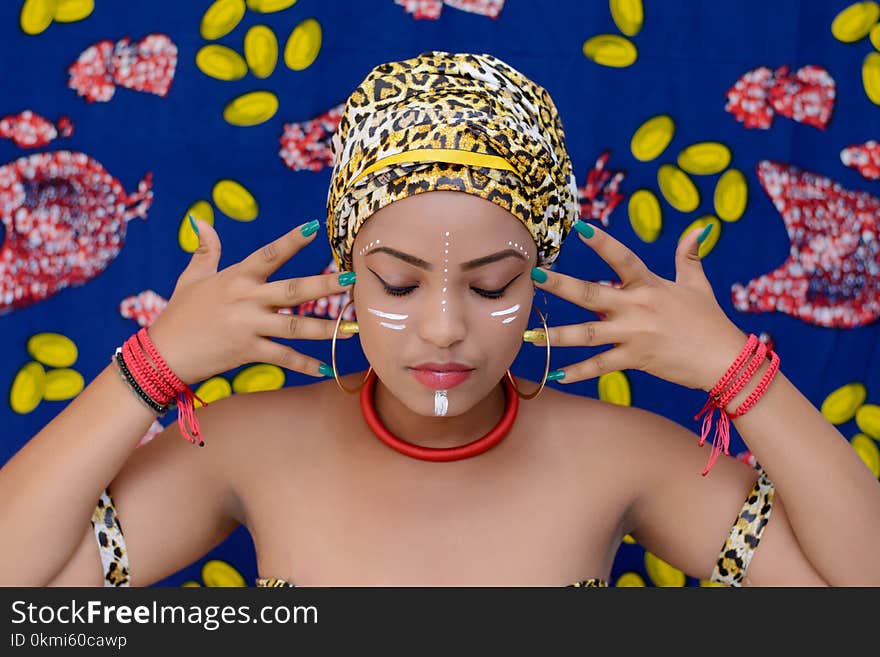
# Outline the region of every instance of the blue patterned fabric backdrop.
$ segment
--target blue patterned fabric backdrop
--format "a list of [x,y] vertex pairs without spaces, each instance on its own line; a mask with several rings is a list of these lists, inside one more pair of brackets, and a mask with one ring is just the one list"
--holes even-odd
[[[106,366],[117,345],[160,313],[196,243],[184,220],[187,210],[214,223],[223,243],[222,268],[299,223],[322,218],[321,236],[272,278],[314,274],[332,268],[324,217],[331,162],[328,145],[342,102],[373,66],[430,50],[485,52],[500,57],[549,90],[562,117],[581,193],[582,213],[636,251],[658,275],[673,279],[675,243],[693,223],[718,225],[703,247],[704,267],[722,307],[742,330],[774,345],[786,375],[848,438],[876,476],[880,467],[880,355],[876,320],[880,311],[880,199],[880,8],[875,2],[810,1],[574,0],[367,0],[334,2],[265,0],[171,1],[12,0],[0,3],[0,239],[0,379],[8,394],[0,412],[0,464],[8,460]],[[652,410],[695,430],[704,395],[633,370],[571,385],[564,390]],[[257,572],[253,543],[241,527],[226,542],[161,585],[252,585]],[[255,363],[217,376],[201,389],[210,398],[312,382],[312,378]],[[617,553],[613,584],[701,585],[627,541]],[[614,271],[576,240],[569,240],[553,268],[586,279],[615,283]],[[554,325],[586,320],[582,310],[540,293],[537,301]],[[542,350],[525,348],[512,371],[536,379],[543,368]],[[300,306],[289,311],[335,319],[345,297]],[[341,346],[343,372],[367,366],[355,339]],[[583,360],[593,349],[554,349],[552,368]],[[303,342],[297,348],[328,362],[330,342]],[[155,424],[144,441],[176,419],[171,413]],[[732,453],[750,459],[734,429]],[[780,435],[795,450],[798,436]]]

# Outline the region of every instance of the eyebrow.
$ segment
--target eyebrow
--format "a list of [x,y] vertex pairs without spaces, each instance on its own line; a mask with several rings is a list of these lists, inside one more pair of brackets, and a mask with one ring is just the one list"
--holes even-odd
[[[512,249],[507,249],[463,263],[461,265],[461,271],[467,271],[510,257],[515,257],[527,262],[527,258],[519,251]],[[367,255],[384,252],[405,262],[412,265],[428,271],[433,271],[433,265],[422,259],[386,246],[378,246],[367,253]]]

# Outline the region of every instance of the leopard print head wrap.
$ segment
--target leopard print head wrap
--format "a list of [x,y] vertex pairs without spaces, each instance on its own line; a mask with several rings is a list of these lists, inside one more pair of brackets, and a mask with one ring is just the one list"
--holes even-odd
[[393,202],[412,195],[435,190],[463,191],[490,201],[509,211],[524,224],[536,241],[538,266],[551,266],[579,211],[578,192],[560,118],[548,91],[492,55],[430,51],[408,60],[385,63],[373,68],[345,102],[340,122],[331,142],[334,164],[327,202],[328,235],[334,259],[339,270],[351,270],[353,243],[360,226],[375,212]]

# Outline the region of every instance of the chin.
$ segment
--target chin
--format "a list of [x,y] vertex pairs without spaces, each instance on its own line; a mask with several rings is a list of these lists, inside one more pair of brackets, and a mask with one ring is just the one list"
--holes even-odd
[[446,409],[445,413],[438,412],[442,406],[442,401],[438,402],[441,407],[435,407],[435,390],[425,386],[415,380],[407,367],[403,369],[405,379],[399,392],[391,385],[387,386],[393,394],[413,412],[426,417],[455,417],[463,414],[470,410],[481,400],[488,396],[500,379],[490,381],[485,375],[479,376],[482,370],[477,369],[468,381],[446,390]]

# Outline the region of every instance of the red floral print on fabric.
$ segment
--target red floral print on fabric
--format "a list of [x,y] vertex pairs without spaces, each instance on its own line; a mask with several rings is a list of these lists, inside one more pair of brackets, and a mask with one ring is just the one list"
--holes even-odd
[[617,170],[606,170],[606,165],[610,156],[610,151],[605,151],[600,155],[595,164],[587,174],[587,180],[584,186],[578,188],[581,217],[586,219],[600,220],[603,226],[608,227],[610,214],[624,198],[624,194],[618,191],[620,184],[625,177],[625,172]]
[[149,327],[168,304],[168,300],[151,290],[146,290],[140,294],[127,297],[121,302],[119,307],[120,315],[125,318],[135,319],[140,327]]
[[762,160],[756,168],[762,186],[783,218],[790,242],[789,258],[774,271],[754,279],[745,285],[735,284],[732,288],[733,305],[738,310],[745,312],[780,311],[813,324],[826,327],[853,328],[871,323],[880,317],[880,240],[877,235],[880,218],[880,199],[867,193],[847,190],[831,179],[790,165]]
[[728,91],[725,110],[733,114],[747,128],[769,129],[775,113],[821,129],[826,127],[832,113],[836,94],[836,85],[829,73],[823,68],[810,65],[798,69],[794,74],[788,75],[788,66],[779,67],[775,72],[764,66],[745,73]]
[[165,97],[173,80],[177,62],[177,46],[165,34],[150,34],[140,41],[132,44],[128,36],[115,43],[106,39],[88,47],[68,70],[70,77],[68,85],[89,102],[107,102],[112,99],[117,85]]
[[136,447],[137,448],[146,444],[153,440],[156,436],[162,432],[165,428],[158,420],[154,420],[151,425],[142,437]]
[[151,174],[147,173],[134,194],[128,194],[119,182],[98,162],[81,152],[57,151],[20,158],[0,168],[0,216],[5,228],[5,240],[0,248],[0,315],[45,299],[66,287],[81,285],[103,271],[119,252],[124,242],[127,221],[135,217],[145,218],[153,199]]
[[330,141],[338,126],[341,119],[343,104],[339,104],[328,111],[313,119],[301,122],[285,124],[280,141],[281,147],[279,154],[289,168],[295,170],[305,170],[318,171],[333,165],[333,157],[330,147]]
[[880,143],[870,140],[861,145],[853,145],[843,149],[840,154],[841,161],[845,165],[854,168],[864,177],[868,179],[876,179],[880,178]]
[[452,8],[497,19],[504,6],[505,0],[395,0],[396,4],[404,7],[406,13],[412,14],[414,19],[419,20],[426,19],[435,20],[440,17],[444,4]]
[[63,116],[54,124],[42,116],[28,109],[16,115],[10,115],[0,119],[0,137],[8,138],[21,148],[36,148],[45,146],[58,137],[69,137],[73,132],[73,124],[69,118]]

